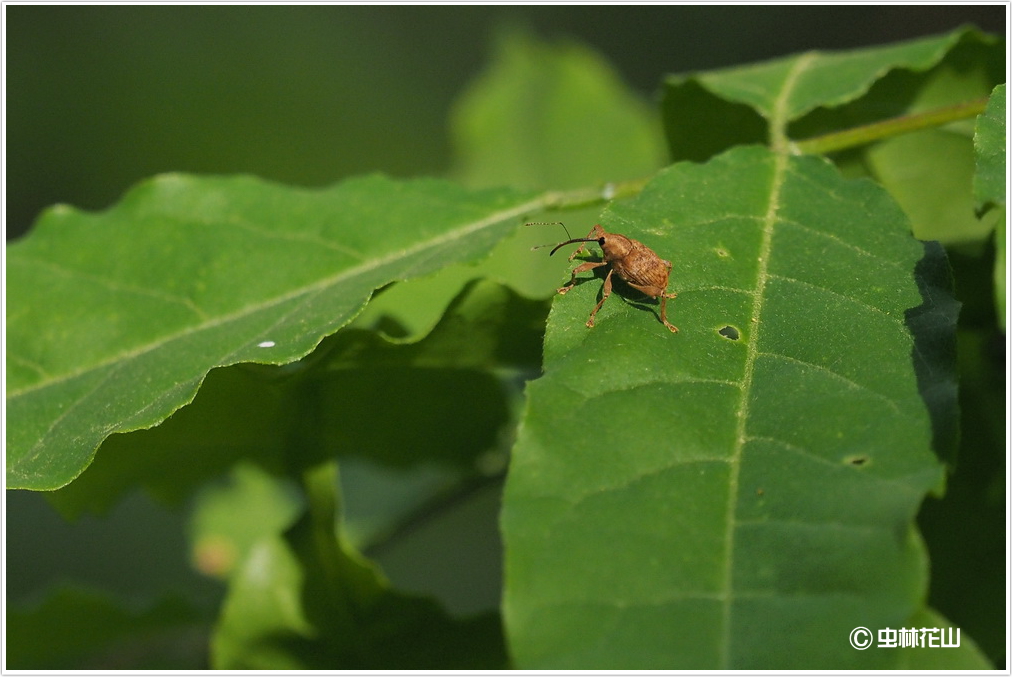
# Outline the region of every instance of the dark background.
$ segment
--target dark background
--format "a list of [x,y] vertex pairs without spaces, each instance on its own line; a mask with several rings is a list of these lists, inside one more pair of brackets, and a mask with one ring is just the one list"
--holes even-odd
[[967,22],[999,35],[1005,32],[1005,6],[723,6],[503,6],[499,7],[257,6],[96,7],[6,6],[7,238],[22,234],[45,206],[60,202],[94,210],[110,205],[135,181],[160,172],[249,173],[291,184],[324,185],[348,175],[377,170],[400,176],[438,173],[447,169],[451,153],[445,123],[452,101],[485,64],[495,32],[504,25],[525,26],[544,38],[575,37],[603,53],[633,88],[652,97],[663,74],[736,65],[811,49],[841,49],[889,42],[946,31]]
[[[945,32],[968,22],[997,35],[1006,33],[1006,5],[982,6],[702,6],[594,7],[176,6],[9,6],[5,7],[6,91],[6,237],[22,235],[44,207],[61,202],[89,209],[107,208],[134,182],[159,172],[250,173],[289,184],[325,185],[349,175],[379,170],[398,176],[441,174],[450,167],[452,155],[446,120],[454,100],[485,64],[498,30],[521,26],[544,38],[572,37],[601,52],[636,91],[653,98],[664,74],[731,66],[812,49],[846,49]],[[11,602],[34,600],[52,583],[69,578],[138,598],[165,587],[207,588],[186,562],[185,517],[135,493],[106,520],[88,517],[66,525],[37,494],[7,491],[7,593]],[[448,528],[460,542],[475,544],[495,539],[498,494],[492,490],[468,505]],[[477,604],[496,604],[499,561],[483,562],[495,549],[481,548],[469,567],[487,569]],[[419,566],[419,557],[404,551],[387,553],[382,564],[397,584],[425,589],[426,584],[400,578]],[[452,558],[461,546],[440,549]]]

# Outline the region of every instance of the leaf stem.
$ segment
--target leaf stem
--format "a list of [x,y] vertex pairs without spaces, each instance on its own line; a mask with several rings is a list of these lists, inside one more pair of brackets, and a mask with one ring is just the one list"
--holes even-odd
[[867,144],[879,140],[927,128],[936,127],[955,121],[970,118],[980,114],[984,111],[987,103],[987,96],[979,99],[934,109],[914,114],[905,115],[794,142],[791,149],[798,154],[823,154]]

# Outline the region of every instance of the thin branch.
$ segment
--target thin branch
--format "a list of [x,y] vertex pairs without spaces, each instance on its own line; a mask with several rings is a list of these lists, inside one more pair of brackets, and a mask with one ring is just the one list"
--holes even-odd
[[984,112],[988,99],[984,98],[913,114],[906,115],[794,142],[793,151],[800,154],[823,154],[867,144],[872,142],[923,129],[936,127],[952,122],[974,117]]
[[375,558],[398,541],[423,528],[474,496],[481,490],[504,482],[506,473],[504,471],[490,475],[474,475],[467,478],[430,498],[404,516],[399,521],[367,543],[359,547],[360,551],[369,558]]

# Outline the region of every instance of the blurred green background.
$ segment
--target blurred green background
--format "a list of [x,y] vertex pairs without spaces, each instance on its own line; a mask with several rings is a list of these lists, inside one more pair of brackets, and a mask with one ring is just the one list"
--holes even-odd
[[572,36],[604,54],[633,88],[651,97],[664,73],[711,69],[812,49],[835,49],[871,45],[945,31],[968,21],[995,33],[1005,33],[1004,6],[774,7],[644,7],[504,6],[494,7],[256,6],[96,7],[6,6],[7,193],[6,224],[8,238],[22,234],[43,207],[59,202],[99,209],[112,203],[136,180],[160,172],[249,173],[291,184],[324,185],[348,175],[378,170],[400,176],[441,173],[452,163],[445,120],[455,97],[485,64],[495,32],[504,25],[528,27],[542,37]]
[[[664,74],[736,65],[810,49],[846,49],[944,32],[965,23],[1004,35],[1006,6],[706,6],[568,6],[244,6],[6,6],[6,239],[21,237],[44,206],[62,202],[89,209],[105,209],[137,180],[161,172],[250,173],[289,184],[321,186],[352,175],[379,170],[397,176],[448,174],[454,163],[447,120],[455,99],[486,63],[499,30],[518,26],[546,39],[568,37],[584,42],[607,58],[631,87],[651,101]],[[25,492],[6,492],[7,601],[14,604],[37,601],[54,582],[73,580],[143,601],[164,590],[186,590],[189,598],[213,608],[221,593],[220,585],[198,575],[187,562],[187,517],[138,494],[127,499],[106,519],[86,517],[67,525],[40,496]],[[454,611],[494,607],[498,599],[497,516],[499,487],[489,487],[459,502],[451,511],[408,532],[401,541],[373,554],[398,586],[437,593]],[[349,490],[349,511],[359,498]]]

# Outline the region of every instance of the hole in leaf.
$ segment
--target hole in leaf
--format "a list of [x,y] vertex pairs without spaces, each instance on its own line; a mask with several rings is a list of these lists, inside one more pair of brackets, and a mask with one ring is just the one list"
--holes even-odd
[[718,256],[722,258],[726,258],[730,256],[730,252],[726,249],[722,247],[718,247],[714,249],[714,250]]
[[844,459],[845,463],[846,463],[854,467],[862,467],[870,463],[870,458],[865,455],[854,455],[856,456],[851,456]]
[[740,337],[740,333],[738,329],[729,325],[727,325],[718,330],[718,333],[722,336],[730,340],[737,341]]

